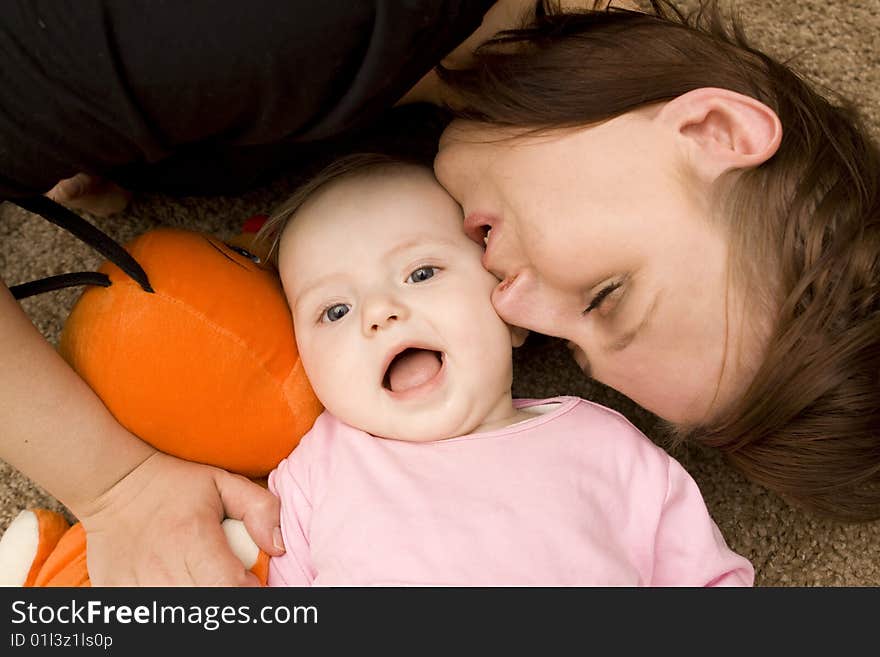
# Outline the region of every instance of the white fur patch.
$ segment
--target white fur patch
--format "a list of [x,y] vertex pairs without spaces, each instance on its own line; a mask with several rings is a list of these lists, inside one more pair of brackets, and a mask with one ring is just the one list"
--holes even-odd
[[248,570],[256,563],[259,553],[259,549],[248,533],[242,521],[227,518],[223,521],[222,526],[230,546],[233,552]]
[[39,538],[39,525],[36,514],[31,511],[20,511],[18,516],[10,523],[0,540],[0,586],[23,586],[37,553]]

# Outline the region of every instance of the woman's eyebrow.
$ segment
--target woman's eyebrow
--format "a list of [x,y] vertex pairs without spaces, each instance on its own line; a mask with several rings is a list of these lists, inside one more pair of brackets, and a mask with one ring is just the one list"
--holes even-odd
[[604,349],[609,352],[619,352],[629,346],[648,323],[656,311],[661,295],[662,294],[658,292],[640,321],[633,329],[626,331],[605,345]]

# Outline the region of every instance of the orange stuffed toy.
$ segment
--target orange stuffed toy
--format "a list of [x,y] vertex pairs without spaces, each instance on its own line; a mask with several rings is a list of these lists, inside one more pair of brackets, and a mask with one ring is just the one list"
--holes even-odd
[[[123,426],[165,453],[218,467],[261,480],[294,448],[322,410],[301,368],[288,306],[276,274],[245,249],[251,241],[245,234],[228,244],[205,234],[175,229],[158,229],[137,237],[126,249],[148,275],[151,293],[109,261],[98,270],[109,277],[109,286],[87,289],[74,306],[61,335],[59,352],[93,389]],[[0,583],[29,586],[88,586],[84,532],[78,523],[71,528],[61,515],[45,510],[23,511],[0,540]],[[251,542],[240,522],[227,520],[223,525],[235,553],[265,583],[269,558]]]

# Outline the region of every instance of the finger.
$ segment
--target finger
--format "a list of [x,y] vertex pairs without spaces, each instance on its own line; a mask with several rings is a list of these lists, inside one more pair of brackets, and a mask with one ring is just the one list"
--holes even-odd
[[120,187],[114,183],[99,177],[80,173],[72,177],[61,180],[50,190],[45,195],[53,201],[74,209],[82,209],[98,216],[106,217],[120,212],[126,208],[132,196],[131,192]]
[[221,471],[217,476],[217,484],[227,517],[242,520],[249,534],[260,549],[273,557],[285,553],[280,527],[280,505],[277,497],[267,490],[243,477]]
[[77,198],[86,193],[92,182],[89,176],[82,173],[78,173],[72,177],[61,180],[50,190],[51,198],[59,202],[69,201]]

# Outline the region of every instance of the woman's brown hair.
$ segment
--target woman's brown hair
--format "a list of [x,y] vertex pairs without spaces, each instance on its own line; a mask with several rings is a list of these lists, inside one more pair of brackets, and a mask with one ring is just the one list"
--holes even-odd
[[572,13],[558,11],[548,2],[538,2],[534,24],[499,35],[480,49],[472,67],[462,71],[439,69],[440,77],[452,90],[458,117],[495,124],[540,130],[587,125],[706,86],[724,88],[756,98],[777,113],[784,130],[778,153],[759,167],[729,173],[719,184],[718,209],[730,237],[733,276],[773,317],[771,335],[758,371],[742,396],[702,426],[678,427],[677,436],[719,448],[744,475],[804,507],[839,520],[862,521],[880,518],[880,154],[855,111],[844,100],[826,98],[790,68],[749,45],[738,23],[723,16],[716,2],[703,2],[698,11],[686,16],[666,1],[654,0],[646,13],[617,10]]

